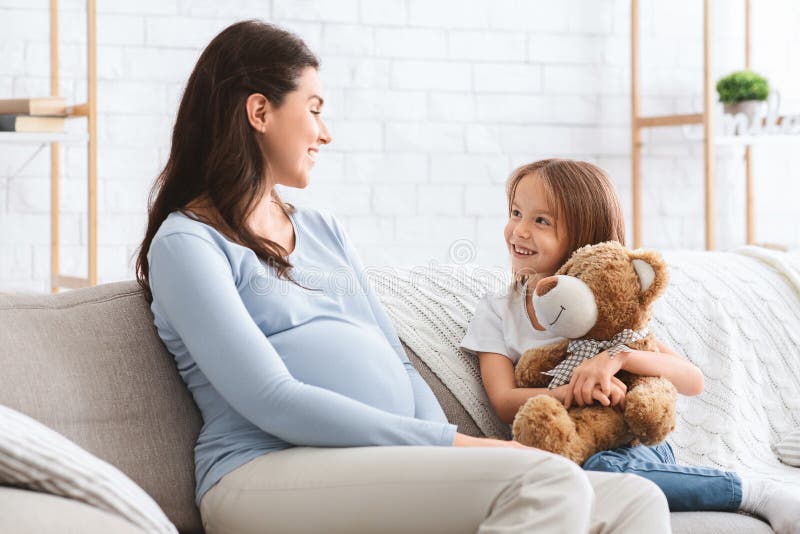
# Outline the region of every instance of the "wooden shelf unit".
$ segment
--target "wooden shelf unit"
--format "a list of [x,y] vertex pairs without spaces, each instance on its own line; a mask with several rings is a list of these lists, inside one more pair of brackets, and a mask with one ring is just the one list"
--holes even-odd
[[63,142],[68,143],[87,142],[89,139],[88,133],[82,132],[0,132],[0,142],[15,144],[42,144]]
[[[716,100],[716,89],[711,77],[711,40],[712,36],[711,13],[711,0],[704,0],[703,14],[704,68],[703,80],[704,92],[702,113],[643,117],[640,112],[639,53],[640,36],[639,19],[639,0],[631,0],[631,53],[632,173],[633,237],[634,247],[640,247],[642,243],[641,214],[641,160],[642,130],[646,128],[688,125],[703,125],[704,138],[705,247],[709,250],[715,249],[715,145],[732,144],[745,144],[746,190],[746,240],[748,244],[754,243],[753,179],[752,172],[752,144],[761,142],[800,141],[800,135],[729,136],[715,136],[713,111]],[[745,68],[750,69],[751,27],[750,20],[751,0],[745,0]]]
[[[87,117],[87,130],[79,132],[0,132],[0,142],[45,145],[50,144],[50,290],[56,294],[60,288],[72,289],[97,285],[97,27],[96,4],[95,0],[86,0],[87,63],[87,102],[67,107],[67,117]],[[88,235],[88,272],[86,277],[61,275],[59,259],[59,147],[61,142],[75,142],[86,143],[88,155],[87,199]],[[58,0],[50,0],[50,96],[59,96],[58,41]]]
[[[96,285],[97,281],[97,118],[96,47],[97,43],[96,26],[96,0],[87,0],[86,5],[87,24],[87,102],[73,107],[73,116],[87,116],[88,136],[87,148],[88,164],[87,195],[88,272],[85,278],[64,275],[60,273],[59,258],[59,157],[58,142],[51,142],[51,292],[56,293],[60,287],[75,288]],[[59,89],[58,34],[58,0],[50,0],[51,32],[50,40],[51,50],[51,95],[58,96]]]
[[[54,294],[61,288],[77,288],[95,285],[97,281],[97,105],[96,62],[96,0],[86,0],[87,22],[87,102],[68,107],[67,117],[87,117],[87,131],[73,132],[0,132],[0,142],[46,145],[50,145],[51,161],[51,290]],[[60,272],[59,255],[59,187],[60,165],[59,146],[60,142],[81,142],[87,144],[88,166],[87,188],[88,236],[88,272],[86,277],[67,276]],[[51,63],[50,88],[51,96],[59,96],[58,12],[58,0],[50,0],[50,49]]]

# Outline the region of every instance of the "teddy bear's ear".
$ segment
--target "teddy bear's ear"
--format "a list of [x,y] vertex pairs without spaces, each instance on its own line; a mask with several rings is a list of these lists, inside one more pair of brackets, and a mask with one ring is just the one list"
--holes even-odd
[[641,288],[643,292],[651,287],[655,279],[655,272],[652,266],[644,260],[637,258],[632,261],[634,269],[638,276],[640,282]]
[[641,294],[640,298],[643,304],[648,305],[654,301],[666,288],[667,280],[667,267],[660,255],[653,251],[640,249],[631,252],[631,257],[632,265],[640,282]]

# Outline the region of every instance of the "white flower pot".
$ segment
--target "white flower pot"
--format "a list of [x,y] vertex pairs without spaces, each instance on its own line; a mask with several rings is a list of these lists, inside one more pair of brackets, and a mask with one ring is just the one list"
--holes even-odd
[[734,104],[724,104],[724,111],[726,114],[735,115],[741,113],[747,118],[748,127],[756,126],[761,127],[761,122],[766,116],[767,106],[765,101],[751,100],[747,100],[745,101],[741,101]]

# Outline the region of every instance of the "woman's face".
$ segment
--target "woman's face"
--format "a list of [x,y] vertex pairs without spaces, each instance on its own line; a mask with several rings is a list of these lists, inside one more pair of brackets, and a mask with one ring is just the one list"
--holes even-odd
[[268,177],[273,185],[278,184],[296,188],[305,188],[308,184],[310,171],[318,155],[320,145],[329,143],[331,139],[327,127],[321,117],[323,102],[321,83],[316,69],[308,66],[297,80],[297,89],[285,95],[280,107],[272,107],[267,118],[266,130],[262,135],[262,144],[268,167]]

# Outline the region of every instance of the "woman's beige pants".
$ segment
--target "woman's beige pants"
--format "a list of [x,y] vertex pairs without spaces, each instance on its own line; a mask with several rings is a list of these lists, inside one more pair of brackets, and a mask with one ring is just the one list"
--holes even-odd
[[586,533],[670,533],[668,505],[663,494],[651,481],[632,475],[582,471],[578,466],[561,457],[538,450],[492,448],[402,447],[324,448],[297,447],[260,456],[226,475],[203,496],[200,511],[207,534],[294,533],[403,533]]

